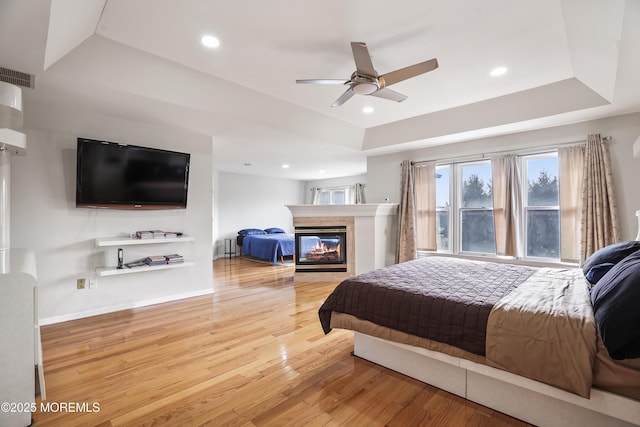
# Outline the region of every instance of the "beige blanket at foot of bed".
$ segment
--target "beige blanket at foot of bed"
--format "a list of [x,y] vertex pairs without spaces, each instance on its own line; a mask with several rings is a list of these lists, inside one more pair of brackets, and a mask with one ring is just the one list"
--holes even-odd
[[563,270],[542,268],[495,305],[488,318],[486,345],[486,357],[488,364],[529,378],[543,382],[588,398],[591,390],[593,365],[596,351],[596,325],[585,279],[580,269]]

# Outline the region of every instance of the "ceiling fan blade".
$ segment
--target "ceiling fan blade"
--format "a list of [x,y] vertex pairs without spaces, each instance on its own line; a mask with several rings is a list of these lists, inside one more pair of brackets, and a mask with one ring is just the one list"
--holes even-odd
[[297,85],[298,84],[315,84],[336,85],[342,85],[347,83],[349,82],[344,80],[338,79],[302,79],[300,80],[296,80]]
[[405,95],[387,88],[383,88],[379,90],[370,94],[370,95],[398,102],[404,101],[408,97]]
[[410,66],[387,73],[380,76],[379,79],[384,81],[384,85],[388,86],[433,70],[438,68],[438,62],[435,58],[430,60]]
[[367,47],[365,43],[359,42],[351,42],[351,45],[354,59],[356,66],[357,74],[375,77],[378,76],[373,66],[369,52]]
[[345,103],[348,100],[354,95],[354,93],[351,88],[349,88],[330,106],[333,107],[338,107]]

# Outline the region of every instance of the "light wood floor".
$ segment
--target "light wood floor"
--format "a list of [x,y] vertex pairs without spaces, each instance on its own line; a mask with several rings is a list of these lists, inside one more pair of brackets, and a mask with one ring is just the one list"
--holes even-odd
[[99,406],[99,412],[70,411],[34,413],[35,426],[144,426],[148,425],[325,426],[414,426],[523,426],[527,424],[350,355],[353,344],[352,332],[335,330],[325,337],[316,316],[320,304],[337,283],[333,282],[293,283],[293,267],[267,265],[242,259],[221,259],[213,263],[215,294],[42,327],[47,403],[59,404],[69,402]]

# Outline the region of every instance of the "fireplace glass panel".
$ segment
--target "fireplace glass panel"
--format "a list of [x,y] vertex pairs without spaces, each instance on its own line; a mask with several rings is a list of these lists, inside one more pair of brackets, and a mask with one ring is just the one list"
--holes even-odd
[[299,262],[304,263],[344,263],[343,245],[343,237],[339,235],[321,234],[323,235],[303,235],[299,236],[300,253]]
[[296,236],[296,271],[346,271],[347,248],[346,247],[346,227],[296,227],[295,238]]

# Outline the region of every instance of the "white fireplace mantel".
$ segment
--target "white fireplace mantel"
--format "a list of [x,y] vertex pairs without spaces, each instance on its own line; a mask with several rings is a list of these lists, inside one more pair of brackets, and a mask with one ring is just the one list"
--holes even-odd
[[345,226],[347,231],[347,271],[343,273],[321,272],[296,272],[293,279],[306,281],[342,279],[383,267],[395,262],[395,250],[398,208],[398,204],[384,203],[369,203],[367,204],[335,205],[287,205],[293,216],[294,227],[321,226]]
[[313,217],[346,216],[350,217],[369,216],[382,216],[397,215],[398,211],[398,204],[390,203],[369,203],[365,204],[329,205],[313,205],[309,204],[299,205],[287,205],[294,217]]

